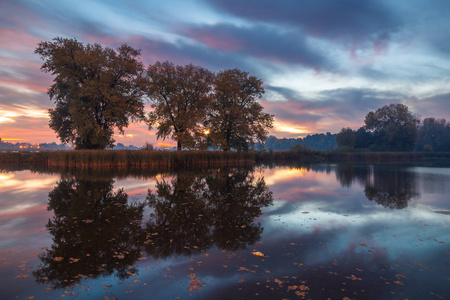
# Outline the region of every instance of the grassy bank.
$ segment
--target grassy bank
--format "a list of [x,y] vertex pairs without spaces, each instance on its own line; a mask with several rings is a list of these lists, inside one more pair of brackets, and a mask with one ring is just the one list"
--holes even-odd
[[207,167],[211,167],[247,165],[253,165],[255,160],[253,152],[234,152],[212,151],[157,151],[153,150],[149,151],[142,150],[138,151],[126,150],[78,150],[76,151],[54,151],[32,152],[4,152],[0,153],[0,165],[12,164],[20,166],[36,166],[54,168],[100,169],[126,169],[130,168],[135,169],[184,168]]
[[398,162],[419,161],[437,159],[445,159],[450,160],[450,153],[410,152],[347,152],[333,151],[327,152],[304,149],[296,149],[287,151],[246,152],[200,151],[148,151],[142,150],[138,151],[124,150],[88,150],[66,151],[20,152],[0,152],[0,167],[5,165],[28,168],[74,169],[81,170],[97,169],[106,170],[134,170],[138,171],[147,170],[157,170],[189,168],[203,168],[229,166],[250,166],[255,163],[270,164],[333,162],[367,162],[371,163],[386,162]]

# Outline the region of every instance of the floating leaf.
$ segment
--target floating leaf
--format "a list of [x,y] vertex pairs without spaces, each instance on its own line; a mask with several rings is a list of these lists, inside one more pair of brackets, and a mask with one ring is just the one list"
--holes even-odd
[[264,257],[264,254],[258,251],[256,251],[251,253],[255,256],[261,257]]

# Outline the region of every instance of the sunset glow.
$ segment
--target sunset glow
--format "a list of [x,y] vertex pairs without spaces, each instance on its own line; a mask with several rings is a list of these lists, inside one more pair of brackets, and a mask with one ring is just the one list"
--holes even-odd
[[[287,137],[293,138],[316,133],[338,133],[344,126],[356,129],[363,124],[365,115],[370,111],[391,103],[404,103],[415,113],[424,117],[450,118],[450,65],[447,33],[450,28],[450,3],[442,1],[437,5],[425,0],[397,1],[365,1],[354,6],[353,1],[317,3],[313,1],[285,1],[251,0],[243,2],[229,1],[176,1],[176,6],[165,3],[139,1],[117,5],[98,0],[87,1],[82,7],[71,2],[49,0],[44,2],[54,10],[44,10],[39,2],[6,0],[1,3],[4,17],[0,23],[0,65],[0,136],[33,143],[60,142],[54,131],[49,128],[48,109],[55,106],[46,93],[54,78],[53,74],[41,72],[42,60],[33,52],[40,41],[49,41],[56,36],[73,37],[84,43],[99,43],[103,46],[115,48],[124,43],[141,50],[141,59],[145,66],[160,61],[169,61],[181,65],[192,64],[204,67],[214,72],[236,68],[246,71],[262,80],[266,91],[261,100],[265,112],[275,116],[276,122],[270,133],[278,138]],[[124,134],[115,136],[116,143],[132,144],[140,147],[146,142],[173,147],[173,141],[165,143],[155,137],[155,125],[151,131],[144,122],[129,124]],[[150,110],[150,103],[145,99],[146,113]],[[55,13],[62,14],[65,18],[55,18]],[[102,16],[92,13],[99,10]]]
[[308,130],[303,128],[300,126],[292,124],[292,125],[285,123],[275,122],[274,125],[274,130],[277,132],[283,133],[283,132],[295,134],[306,134],[310,132]]
[[164,143],[158,143],[157,142],[156,147],[167,148],[174,147],[178,146],[176,144]]

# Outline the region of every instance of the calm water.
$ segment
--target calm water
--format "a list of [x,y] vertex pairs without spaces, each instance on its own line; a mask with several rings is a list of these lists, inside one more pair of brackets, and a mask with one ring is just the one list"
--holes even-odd
[[363,165],[341,164],[290,168],[286,167],[256,168],[251,170],[219,169],[195,173],[189,172],[111,177],[100,175],[39,174],[30,171],[0,172],[0,299],[11,299],[189,299],[352,299],[450,299],[450,168],[435,165]]

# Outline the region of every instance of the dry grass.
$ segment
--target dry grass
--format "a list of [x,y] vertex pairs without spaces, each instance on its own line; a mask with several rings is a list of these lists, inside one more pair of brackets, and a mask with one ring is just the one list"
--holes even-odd
[[0,165],[10,164],[36,166],[46,167],[88,169],[125,169],[129,168],[138,169],[171,168],[212,167],[243,165],[253,165],[254,161],[254,152],[193,151],[167,151],[145,150],[136,151],[128,150],[79,150],[75,151],[54,151],[32,152],[4,152],[0,153]]

